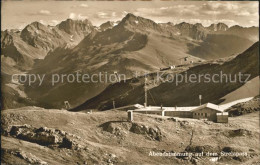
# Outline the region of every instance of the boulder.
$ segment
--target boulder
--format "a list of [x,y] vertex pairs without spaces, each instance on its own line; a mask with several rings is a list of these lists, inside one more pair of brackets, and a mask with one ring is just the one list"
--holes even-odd
[[162,134],[159,128],[157,126],[156,128],[147,126],[142,124],[136,123],[132,123],[132,127],[131,127],[130,131],[134,133],[139,134],[147,135],[147,137],[152,139],[153,140],[161,141],[163,136],[162,135]]

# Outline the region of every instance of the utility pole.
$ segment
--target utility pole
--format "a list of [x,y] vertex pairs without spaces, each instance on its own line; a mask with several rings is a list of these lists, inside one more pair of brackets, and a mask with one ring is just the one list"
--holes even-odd
[[115,109],[115,101],[113,99],[113,109]]
[[202,95],[199,95],[200,104],[201,106]]
[[146,84],[147,82],[147,78],[145,77],[144,89],[145,95],[145,101],[144,106],[146,109],[147,105],[147,88]]
[[120,82],[120,78],[117,72],[115,70],[114,73],[116,76],[118,82]]
[[65,107],[68,111],[71,107],[68,101],[64,101]]

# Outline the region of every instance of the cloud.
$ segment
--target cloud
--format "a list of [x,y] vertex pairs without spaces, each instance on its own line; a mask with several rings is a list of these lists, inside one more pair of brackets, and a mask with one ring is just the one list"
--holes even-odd
[[20,30],[24,29],[27,25],[27,23],[23,23],[18,26],[18,30]]
[[244,16],[245,18],[254,16],[256,12],[257,7],[252,7],[252,5],[245,5],[244,3],[216,2],[213,3],[209,2],[203,2],[198,5],[188,4],[182,4],[170,6],[162,6],[155,8],[138,8],[133,11],[133,14],[143,17],[151,19],[157,22],[162,22],[166,20],[176,23],[186,22],[194,24],[199,23],[203,24],[204,26],[208,26],[214,23],[222,22],[230,26],[237,25],[241,21],[239,16]]
[[83,20],[87,19],[88,17],[81,14],[70,13],[69,16],[70,19],[74,19]]
[[70,7],[72,8],[88,8],[89,6],[87,5],[89,4],[83,3],[79,5],[74,5]]
[[158,17],[164,17],[181,16],[179,15],[186,16],[195,16],[199,14],[198,10],[198,6],[192,5],[173,5],[175,6],[171,6],[156,8],[139,8],[134,11],[134,14],[145,17],[155,16]]
[[[45,21],[55,19],[65,19],[70,15],[70,18],[77,19],[83,19],[88,17],[95,25],[102,23],[109,20],[116,21],[122,18],[128,13],[132,13],[145,18],[151,19],[157,22],[175,22],[181,19],[185,20],[194,19],[204,20],[205,23],[210,22],[208,20],[219,20],[224,19],[233,20],[239,23],[239,25],[245,26],[258,25],[259,18],[258,9],[259,1],[252,2],[230,1],[229,2],[223,1],[214,1],[213,3],[206,1],[179,1],[165,2],[159,1],[153,4],[131,3],[129,2],[117,4],[112,4],[108,3],[108,7],[97,2],[78,1],[71,3],[61,3],[58,11],[57,6],[53,5],[48,7],[41,5],[32,3],[30,8],[23,6],[19,6],[19,4],[7,5],[3,8],[9,16],[4,19],[6,27],[10,28],[13,27],[17,28],[21,24],[16,20],[21,20],[27,23],[40,20],[41,19]],[[20,10],[16,10],[18,6]],[[7,12],[8,10],[14,12]],[[75,14],[69,15],[73,12]]]
[[232,17],[237,16],[255,16],[255,18],[258,14],[257,5],[256,3],[251,3],[231,2],[204,2],[198,5],[188,4],[183,4],[168,6],[164,6],[156,8],[138,8],[133,11],[134,14],[139,16],[148,17],[176,17],[183,17],[181,18],[190,17],[208,17],[210,18],[220,16],[220,18]]
[[195,4],[197,5],[191,4],[180,4],[150,8],[138,8],[133,10],[133,14],[154,20],[157,22],[162,22],[163,20],[167,20],[175,23],[180,21],[184,22],[195,23],[202,23],[204,26],[209,25],[212,23],[223,22],[230,26],[243,23],[246,24],[247,20],[259,20],[258,11],[258,6],[256,2],[201,2]]
[[50,26],[55,26],[61,22],[62,21],[55,20],[51,20],[49,23]]
[[209,15],[213,15],[230,16],[255,16],[256,12],[258,15],[257,4],[255,3],[250,3],[232,2],[207,2],[202,5],[200,9],[201,13],[202,14]]
[[43,20],[39,20],[40,23],[47,26],[48,25],[52,26],[56,26],[57,24],[61,22],[62,21],[54,20],[49,20],[47,21]]
[[134,12],[135,15],[147,17],[148,16],[163,16],[167,15],[166,13],[171,10],[170,9],[170,8],[165,9],[161,10],[160,8],[137,8]]
[[216,24],[222,22],[220,23],[224,23],[229,26],[237,25],[239,23],[235,21],[230,19],[214,19],[216,20],[208,19],[179,19],[173,22],[176,24],[183,22],[186,22],[192,24],[200,23],[204,26],[206,26],[206,27],[211,25],[212,24]]
[[257,20],[250,20],[249,23],[253,26],[258,26],[259,28],[259,21]]
[[223,13],[221,11],[211,10],[209,11],[201,11],[201,14],[208,15],[218,15]]
[[76,18],[76,14],[74,13],[70,13],[69,16],[70,19],[75,19]]
[[81,4],[78,6],[85,8],[87,8],[89,6],[85,3]]
[[116,12],[112,12],[111,16],[114,17],[116,17]]
[[49,16],[54,15],[51,11],[42,9],[38,11],[32,11],[28,10],[28,11],[24,13],[29,16],[35,15],[33,16]]
[[122,12],[122,17],[124,17],[130,12],[125,11]]
[[231,19],[218,19],[220,20],[216,20],[213,22],[217,23],[221,22],[227,24],[228,26],[232,26],[240,24],[236,21]]
[[45,22],[47,21],[42,20],[39,20],[40,23],[44,25],[48,24]]
[[37,13],[39,14],[44,15],[51,15],[51,12],[47,10],[41,10]]
[[192,24],[200,23],[204,26],[209,26],[213,23],[215,23],[211,20],[207,19],[181,19],[177,20],[173,23],[177,24],[182,22],[186,22]]
[[88,18],[88,17],[81,14],[78,14],[77,18],[80,20],[84,20]]
[[246,11],[243,11],[238,13],[235,15],[242,16],[250,16],[251,15],[250,12]]
[[117,16],[116,12],[98,12],[96,15],[97,18],[102,19],[112,19],[116,17]]
[[169,9],[169,7],[161,7],[160,10],[164,10]]
[[105,12],[98,12],[97,15],[98,18],[104,19],[111,18],[111,16],[109,16],[109,14]]

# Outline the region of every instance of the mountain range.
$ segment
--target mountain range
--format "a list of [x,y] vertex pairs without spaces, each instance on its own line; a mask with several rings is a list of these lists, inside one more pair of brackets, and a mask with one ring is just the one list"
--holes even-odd
[[[258,68],[259,64],[259,42],[257,42],[248,49],[239,55],[228,60],[209,61],[199,64],[195,64],[189,65],[180,69],[176,69],[168,71],[164,71],[164,73],[160,73],[160,75],[165,81],[161,81],[157,82],[158,74],[154,73],[148,74],[148,75],[130,79],[125,82],[122,81],[111,85],[98,95],[87,101],[81,105],[72,110],[77,111],[87,109],[97,109],[102,110],[113,109],[113,101],[115,101],[117,107],[136,104],[143,104],[145,100],[144,97],[145,96],[144,92],[145,76],[147,79],[146,86],[148,89],[148,101],[149,105],[157,106],[160,105],[172,107],[179,106],[198,106],[200,102],[198,96],[202,94],[202,104],[210,102],[218,104],[226,100],[219,99],[244,85],[244,83],[237,81],[234,82],[235,75],[244,74],[250,74],[248,81],[257,77],[259,74]],[[220,74],[220,72],[229,76],[230,74],[232,82],[226,82],[225,78],[223,82],[216,83],[212,81],[207,82],[205,77],[201,78],[200,82],[183,81],[176,84],[177,78],[172,81],[166,81],[167,75],[174,75],[179,74],[184,76],[182,77],[188,76],[193,74],[198,75],[203,75],[208,74],[212,75],[216,74]],[[258,80],[253,84],[254,85],[258,84]],[[242,77],[242,81],[246,79],[246,77]],[[233,99],[228,101],[234,101]]]
[[171,23],[157,23],[151,20],[131,14],[127,14],[121,21],[115,22],[107,22],[98,27],[92,25],[91,21],[85,20],[74,20],[68,19],[55,26],[47,26],[38,22],[34,22],[28,25],[21,31],[13,30],[1,31],[1,46],[2,92],[4,108],[13,108],[25,105],[36,105],[48,108],[61,108],[65,100],[70,102],[73,107],[77,107],[86,101],[100,94],[111,84],[107,83],[60,83],[53,87],[49,79],[45,80],[41,86],[32,86],[17,84],[10,82],[11,75],[15,73],[46,74],[48,78],[52,74],[66,74],[78,72],[87,73],[91,74],[101,72],[113,73],[115,72],[126,74],[130,80],[135,72],[145,73],[144,72],[152,73],[157,71],[161,68],[173,65],[181,65],[184,63],[198,63],[221,58],[233,57],[243,52],[253,44],[258,41],[258,27],[251,27],[247,28],[239,26],[235,26],[229,27],[223,23],[213,24],[206,28],[201,24],[191,24],[183,22],[175,25]]

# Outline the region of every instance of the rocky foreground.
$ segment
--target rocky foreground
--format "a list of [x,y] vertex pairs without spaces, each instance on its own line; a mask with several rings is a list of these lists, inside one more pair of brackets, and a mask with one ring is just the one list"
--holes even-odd
[[[229,117],[229,124],[223,124],[206,121],[190,119],[181,119],[162,117],[154,115],[134,114],[134,122],[127,122],[127,116],[126,112],[120,111],[112,111],[87,113],[81,112],[71,112],[53,109],[49,110],[35,107],[24,107],[26,108],[3,110],[1,120],[2,124],[1,131],[2,144],[1,153],[1,157],[2,163],[11,164],[139,164],[143,163],[150,164],[207,164],[211,163],[220,164],[255,164],[259,163],[259,113],[256,112],[237,117]],[[165,156],[174,153],[182,153],[176,156]],[[231,155],[235,153],[240,153],[240,156]],[[191,152],[192,156],[184,156]],[[160,152],[162,156],[155,155]]]

